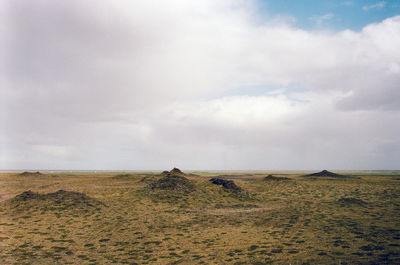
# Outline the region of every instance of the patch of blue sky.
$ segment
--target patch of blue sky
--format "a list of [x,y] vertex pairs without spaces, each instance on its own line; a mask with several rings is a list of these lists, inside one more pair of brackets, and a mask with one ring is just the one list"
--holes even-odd
[[322,1],[318,0],[257,0],[261,13],[267,20],[272,18],[291,18],[291,24],[296,27],[308,30],[331,30],[338,31],[348,29],[358,31],[367,25],[372,23],[376,23],[393,16],[400,15],[400,0],[394,0],[379,1],[375,0],[326,0]]

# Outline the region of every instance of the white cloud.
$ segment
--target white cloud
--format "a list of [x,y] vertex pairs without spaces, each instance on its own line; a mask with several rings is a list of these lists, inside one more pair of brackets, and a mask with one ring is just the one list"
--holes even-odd
[[73,156],[76,152],[75,148],[73,147],[67,146],[47,145],[35,145],[34,144],[33,149],[51,157],[66,158]]
[[188,103],[178,106],[171,106],[171,111],[177,119],[181,120],[184,119],[190,121],[194,124],[204,121],[208,123],[213,123],[217,126],[233,126],[231,127],[241,126],[244,124],[253,124],[257,125],[263,123],[272,123],[288,115],[293,114],[300,104],[296,104],[283,95],[275,97],[271,96],[257,96],[253,97],[245,96],[236,96],[221,98],[203,102]]
[[381,1],[374,4],[368,5],[363,6],[362,8],[364,11],[368,11],[372,9],[381,9],[385,7],[386,6],[386,2],[385,1]]
[[309,18],[316,23],[316,24],[320,26],[324,24],[327,21],[332,20],[330,19],[334,18],[334,14],[332,13],[328,13],[326,14],[317,16],[313,16]]
[[[7,67],[2,68],[0,97],[2,101],[0,140],[1,149],[0,168],[32,168],[161,169],[173,166],[208,169],[304,169],[324,167],[337,168],[388,168],[398,166],[393,159],[399,152],[398,145],[399,92],[400,38],[400,17],[394,17],[366,27],[361,31],[323,32],[308,31],[295,28],[284,20],[272,18],[262,23],[254,3],[247,1],[85,1],[56,2],[43,0],[39,2],[23,1],[8,1],[0,8],[2,30],[0,55]],[[245,95],[244,89],[251,86],[277,88],[255,95]]]

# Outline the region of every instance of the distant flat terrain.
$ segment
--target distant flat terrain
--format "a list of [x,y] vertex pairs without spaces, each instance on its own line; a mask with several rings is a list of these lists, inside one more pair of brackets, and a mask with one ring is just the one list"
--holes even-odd
[[[0,264],[334,264],[400,264],[400,171],[360,171],[334,172],[350,178],[339,178],[314,175],[311,179],[302,176],[318,172],[242,172],[181,172],[177,170],[161,172],[6,172],[0,173]],[[222,179],[212,183],[211,178]]]

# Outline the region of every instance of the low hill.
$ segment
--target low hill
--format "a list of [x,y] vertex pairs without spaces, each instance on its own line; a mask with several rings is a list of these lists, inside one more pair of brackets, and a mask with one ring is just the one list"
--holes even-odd
[[303,176],[303,177],[320,178],[318,177],[333,178],[351,178],[353,177],[338,174],[325,170],[323,170],[323,171],[315,173],[304,175]]

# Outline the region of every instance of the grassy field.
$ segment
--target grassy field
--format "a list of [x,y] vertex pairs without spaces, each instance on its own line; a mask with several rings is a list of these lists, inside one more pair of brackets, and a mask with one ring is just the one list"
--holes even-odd
[[[333,179],[325,178],[304,178],[295,172],[281,172],[275,175],[290,178],[266,180],[267,172],[192,172],[185,176],[191,183],[188,189],[168,190],[157,189],[154,183],[164,177],[159,174],[142,172],[124,174],[120,172],[78,173],[58,172],[22,175],[14,173],[0,173],[0,264],[400,264],[400,176],[395,172],[347,172],[360,178]],[[232,180],[243,190],[233,191],[211,183],[209,179],[217,175]],[[84,193],[87,197],[72,193],[53,193],[60,190]],[[29,190],[40,193],[26,193],[23,197],[17,195]]]

